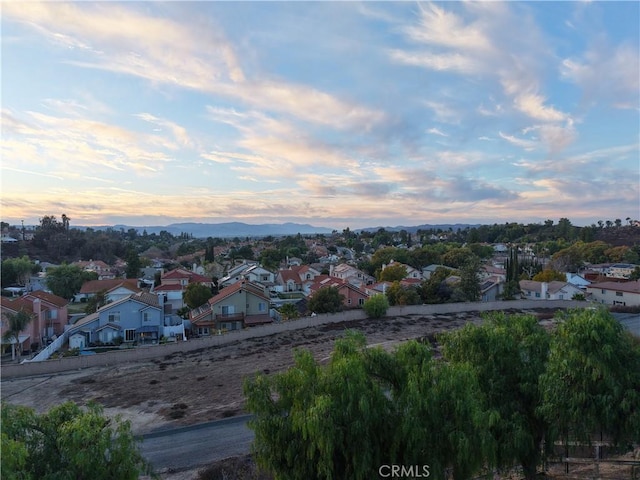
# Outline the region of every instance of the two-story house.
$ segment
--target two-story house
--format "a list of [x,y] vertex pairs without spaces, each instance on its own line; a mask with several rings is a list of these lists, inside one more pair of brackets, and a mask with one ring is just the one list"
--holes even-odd
[[372,285],[375,281],[375,277],[372,276],[353,266],[346,263],[335,265],[330,265],[329,275],[332,277],[338,278],[346,281],[360,288],[362,288],[367,285]]
[[344,280],[326,275],[317,276],[310,288],[310,295],[313,296],[313,294],[323,288],[334,287],[338,289],[339,294],[343,296],[343,306],[346,308],[357,308],[362,307],[364,303],[369,297],[368,293],[363,289],[367,287],[360,288]]
[[308,294],[311,286],[315,278],[319,276],[321,273],[318,269],[308,265],[300,265],[278,270],[275,279],[275,290],[282,292],[295,292],[299,291]]
[[265,287],[259,284],[244,280],[235,283],[223,289],[204,305],[190,312],[189,317],[193,330],[199,335],[210,335],[221,331],[238,330],[244,328],[273,322],[270,312],[270,298]]
[[178,268],[173,270],[166,272],[161,276],[161,285],[152,287],[151,292],[162,298],[162,302],[165,306],[165,311],[169,311],[174,312],[181,309],[185,306],[183,294],[189,284],[194,283],[198,283],[206,286],[211,289],[213,285],[212,278],[181,268]]
[[[127,343],[157,343],[161,336],[165,334],[165,316],[162,305],[156,295],[144,292],[139,292],[103,306],[98,311],[79,320],[69,331],[71,348],[85,346],[95,342],[114,343],[121,341]],[[174,334],[177,329],[173,329]]]
[[587,291],[591,296],[591,299],[599,303],[608,305],[636,306],[640,305],[640,280],[625,282],[617,282],[611,281],[594,283],[586,287]]
[[[40,290],[26,293],[19,298],[11,299],[1,296],[1,314],[0,337],[4,336],[8,326],[8,314],[16,314],[21,311],[26,312],[32,319],[19,334],[18,339],[22,351],[36,350],[45,345],[54,337],[62,334],[68,321],[68,300]],[[7,347],[3,344],[3,351]]]
[[109,265],[102,261],[98,260],[90,260],[88,261],[79,261],[72,264],[79,267],[83,270],[89,272],[93,272],[97,274],[98,280],[111,279],[116,278],[116,272]]

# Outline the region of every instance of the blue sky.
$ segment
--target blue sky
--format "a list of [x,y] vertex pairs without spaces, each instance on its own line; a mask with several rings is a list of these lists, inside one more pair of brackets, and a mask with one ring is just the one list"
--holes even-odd
[[62,3],[2,2],[2,220],[35,225],[42,216],[67,214],[75,225],[162,225],[180,221],[268,223],[297,222],[335,228],[432,223],[535,223],[567,217],[576,225],[640,216],[640,131],[639,2],[184,2]]

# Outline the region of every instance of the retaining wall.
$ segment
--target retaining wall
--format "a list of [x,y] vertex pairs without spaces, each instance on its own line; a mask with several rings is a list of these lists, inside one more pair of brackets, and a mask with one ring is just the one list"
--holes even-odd
[[[193,338],[185,342],[180,341],[175,343],[138,347],[131,349],[101,353],[94,355],[78,356],[17,364],[2,364],[0,374],[3,379],[9,378],[38,375],[47,375],[99,366],[108,366],[149,360],[180,352],[187,352],[231,343],[247,339],[268,336],[282,332],[302,329],[312,326],[355,320],[362,320],[368,318],[363,310],[359,309],[332,314],[319,314],[313,317],[305,317],[289,322],[269,324],[207,337]],[[489,311],[511,309],[521,310],[547,308],[583,308],[589,306],[587,302],[548,300],[535,301],[528,300],[506,302],[459,303],[389,307],[387,317],[407,315],[449,314],[473,311]]]

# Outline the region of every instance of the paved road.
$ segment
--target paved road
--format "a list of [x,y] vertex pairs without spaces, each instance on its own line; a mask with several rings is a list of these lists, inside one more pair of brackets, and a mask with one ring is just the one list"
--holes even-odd
[[254,437],[253,431],[248,428],[246,424],[251,415],[244,415],[236,417],[192,426],[154,432],[142,436],[141,453],[153,466],[156,471],[164,471],[168,469],[178,471],[203,466],[228,457],[249,453],[251,443]]
[[618,319],[621,324],[635,336],[640,337],[640,314],[624,313],[614,313],[613,315]]

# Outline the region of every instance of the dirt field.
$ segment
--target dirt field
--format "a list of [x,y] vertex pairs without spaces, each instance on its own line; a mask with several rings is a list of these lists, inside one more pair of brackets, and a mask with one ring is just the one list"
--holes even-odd
[[[314,327],[181,354],[176,354],[152,361],[115,367],[93,368],[56,375],[4,380],[0,383],[0,397],[3,401],[32,407],[41,412],[70,399],[83,405],[92,400],[104,405],[106,414],[113,416],[118,415],[131,422],[135,434],[146,433],[160,428],[193,424],[243,414],[242,384],[245,378],[259,372],[270,374],[286,369],[293,364],[293,351],[298,348],[310,350],[318,361],[326,361],[329,357],[336,338],[342,337],[347,329],[358,330],[365,334],[368,344],[390,348],[408,339],[423,338],[433,341],[435,333],[458,328],[469,322],[479,323],[482,319],[478,313],[467,312],[453,315],[415,315],[373,320],[366,320]],[[196,471],[161,475],[165,480],[188,480],[196,478]],[[536,314],[542,321],[553,317],[552,309],[526,312]]]

